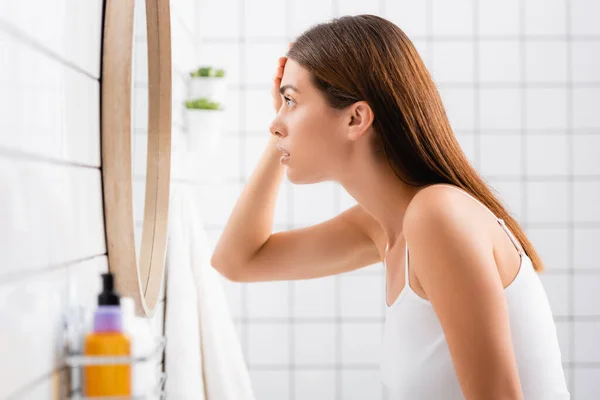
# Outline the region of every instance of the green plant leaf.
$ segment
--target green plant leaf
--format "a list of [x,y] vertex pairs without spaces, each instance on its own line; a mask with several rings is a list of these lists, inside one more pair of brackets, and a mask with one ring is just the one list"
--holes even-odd
[[194,109],[215,110],[222,110],[220,103],[211,101],[205,98],[198,98],[200,99],[189,100],[185,102],[186,109]]

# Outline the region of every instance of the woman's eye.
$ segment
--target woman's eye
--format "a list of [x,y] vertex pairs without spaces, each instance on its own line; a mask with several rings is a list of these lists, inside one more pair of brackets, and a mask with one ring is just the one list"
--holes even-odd
[[287,105],[290,106],[291,106],[291,104],[287,102],[292,102],[293,104],[293,100],[289,99],[291,98],[285,97],[284,96],[284,100],[285,100]]

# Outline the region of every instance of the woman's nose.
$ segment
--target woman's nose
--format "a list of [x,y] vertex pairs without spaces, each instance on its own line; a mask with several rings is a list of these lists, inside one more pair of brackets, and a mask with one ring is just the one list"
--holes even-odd
[[280,125],[276,122],[278,121],[273,121],[270,125],[269,129],[271,134],[275,135],[276,136],[284,137],[286,136],[283,132]]

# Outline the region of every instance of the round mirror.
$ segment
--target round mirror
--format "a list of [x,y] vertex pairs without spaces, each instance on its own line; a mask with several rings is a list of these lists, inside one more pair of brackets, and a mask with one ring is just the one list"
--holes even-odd
[[102,74],[102,169],[108,258],[110,271],[115,275],[115,282],[118,292],[135,300],[138,315],[151,316],[158,301],[164,276],[167,236],[171,151],[171,52],[169,0],[106,0],[106,5],[103,44]]
[[135,244],[136,264],[139,265],[143,230],[147,163],[148,149],[148,53],[146,27],[146,13],[145,0],[134,0],[134,26],[132,70],[132,103],[131,108],[132,112],[131,127],[132,183],[134,236]]

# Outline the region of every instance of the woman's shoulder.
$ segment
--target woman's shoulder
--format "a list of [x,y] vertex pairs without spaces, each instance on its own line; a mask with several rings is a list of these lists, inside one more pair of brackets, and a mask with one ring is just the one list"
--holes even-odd
[[446,231],[446,233],[463,233],[482,234],[486,227],[493,218],[489,210],[475,200],[467,193],[458,187],[447,184],[432,184],[419,190],[407,207],[403,223],[404,232],[413,232],[413,236],[417,236],[421,233],[428,235],[434,232]]

